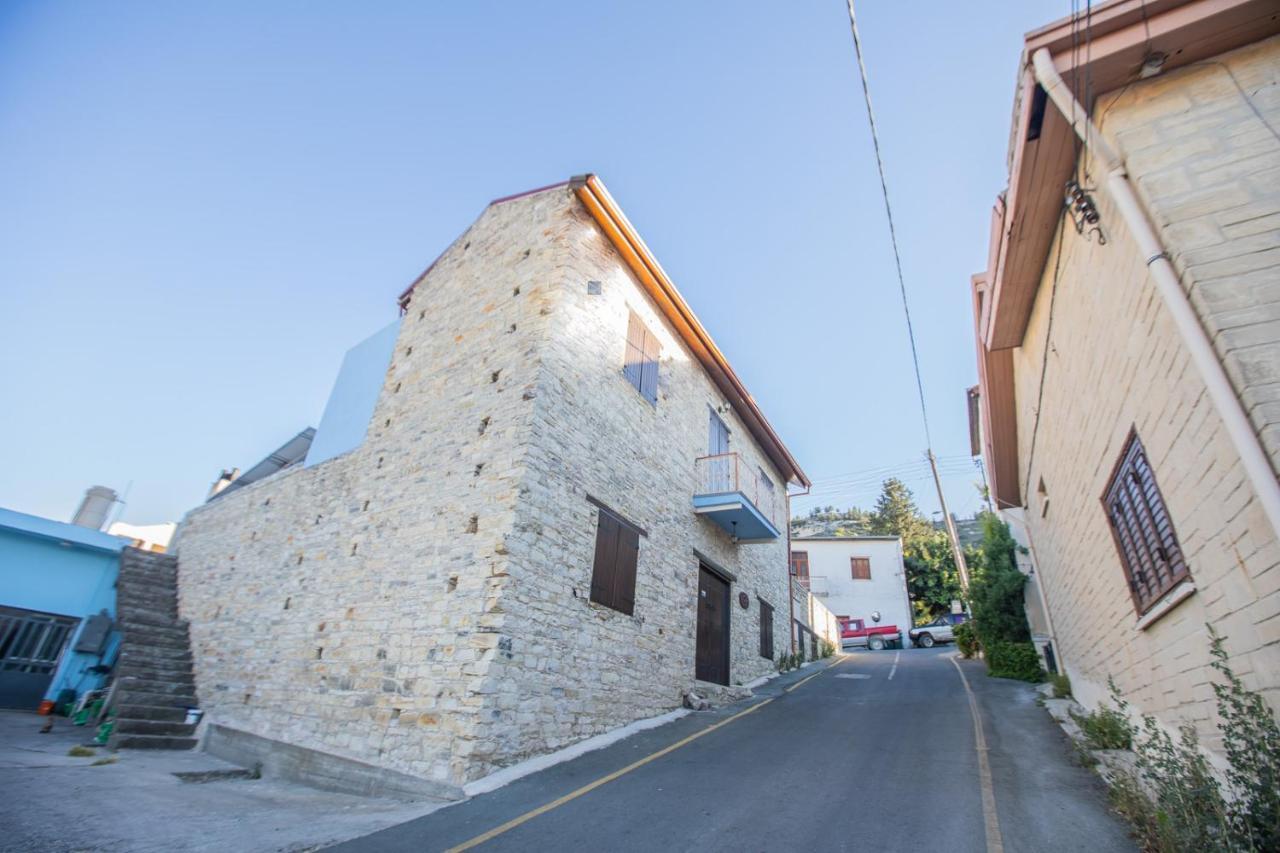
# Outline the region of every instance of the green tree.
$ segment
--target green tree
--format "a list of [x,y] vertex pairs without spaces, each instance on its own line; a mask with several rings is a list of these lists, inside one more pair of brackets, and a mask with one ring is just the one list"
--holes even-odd
[[917,622],[926,622],[950,612],[951,602],[961,598],[961,588],[948,537],[941,531],[933,531],[928,535],[920,538],[914,543],[910,553],[904,556],[908,590]]
[[895,478],[890,478],[882,482],[882,491],[870,516],[871,533],[878,535],[894,535],[902,537],[905,549],[913,547],[933,532],[932,526],[921,514],[914,501],[913,494],[903,482]]
[[983,648],[999,642],[1026,642],[1031,639],[1025,612],[1023,592],[1027,578],[1016,565],[1017,545],[1011,535],[1007,525],[991,512],[982,515],[983,541],[981,548],[972,550],[970,599],[977,633]]

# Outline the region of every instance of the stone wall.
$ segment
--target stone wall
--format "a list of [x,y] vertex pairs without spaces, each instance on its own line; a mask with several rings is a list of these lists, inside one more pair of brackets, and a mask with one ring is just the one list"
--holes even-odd
[[[1203,740],[1216,747],[1206,622],[1215,625],[1244,681],[1280,706],[1280,547],[1256,502],[1230,442],[1136,248],[1105,191],[1095,192],[1108,242],[1087,241],[1068,226],[1061,244],[1052,248],[1023,346],[1014,352],[1020,453],[1028,523],[1060,648],[1077,695],[1088,705],[1104,700],[1110,676],[1138,710],[1155,713],[1166,724],[1195,720]],[[1274,429],[1280,332],[1277,230],[1280,226],[1280,145],[1257,118],[1222,69],[1228,66],[1273,125],[1280,124],[1276,81],[1280,43],[1274,39],[1211,62],[1140,83],[1099,100],[1094,116],[1119,141],[1138,186],[1155,208],[1165,238],[1217,343],[1275,454]],[[1145,629],[1140,629],[1100,498],[1129,430],[1135,426],[1146,447],[1197,587],[1196,593]],[[1043,403],[1035,414],[1052,302],[1054,306]],[[1101,175],[1098,163],[1088,162],[1091,174]]]
[[[786,647],[787,563],[785,536],[771,544],[735,545],[721,529],[692,511],[696,457],[706,454],[708,408],[723,402],[707,375],[669,329],[569,188],[561,187],[491,206],[430,270],[412,296],[365,442],[355,450],[311,468],[291,469],[190,512],[180,534],[182,614],[190,620],[199,689],[212,723],[442,782],[461,784],[506,764],[678,706],[694,683],[695,611],[700,558],[738,577],[731,590],[732,683],[744,683],[775,669],[759,652],[759,597],[775,605],[775,645]],[[634,616],[589,603],[597,513],[588,493],[647,531],[640,545]],[[663,343],[657,406],[646,402],[621,374],[629,308],[641,315]],[[782,496],[786,485],[730,411],[733,449],[766,470]],[[751,596],[746,610],[736,604],[740,590]],[[588,293],[588,281],[602,282],[599,296]],[[786,506],[775,523],[785,530]]]
[[189,620],[199,690],[211,722],[432,779],[457,783],[475,775],[472,753],[489,696],[484,678],[503,638],[504,609],[498,602],[509,577],[504,542],[512,527],[531,431],[538,342],[546,337],[556,258],[543,232],[564,201],[544,195],[492,207],[444,253],[417,289],[406,315],[365,442],[355,450],[311,468],[290,470],[199,507],[185,518],[179,541],[182,615]]
[[[695,459],[707,454],[709,409],[725,402],[697,361],[662,318],[588,213],[565,191],[564,219],[553,231],[562,259],[552,310],[551,337],[543,354],[526,480],[511,541],[512,588],[520,605],[508,614],[512,648],[494,679],[501,716],[492,728],[496,752],[515,756],[551,749],[678,706],[685,691],[693,687],[698,566],[703,557],[737,578],[731,587],[731,684],[742,684],[775,670],[774,663],[759,656],[759,597],[774,606],[775,655],[785,646],[787,634],[787,560],[785,535],[770,544],[734,544],[721,528],[693,512],[692,499],[697,487]],[[598,512],[588,494],[647,531],[640,541],[633,616],[589,602]],[[645,400],[622,374],[629,310],[635,311],[661,341],[657,405]],[[763,467],[782,496],[786,485],[731,410],[721,415],[732,432],[730,449],[744,454],[744,463]],[[761,319],[760,340],[781,341]],[[738,605],[739,591],[750,596],[747,610]],[[785,531],[786,507],[774,523]]]

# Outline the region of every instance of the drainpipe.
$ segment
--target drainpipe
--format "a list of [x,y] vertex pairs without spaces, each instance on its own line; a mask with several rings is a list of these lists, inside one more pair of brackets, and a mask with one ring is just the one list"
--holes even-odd
[[789,610],[788,634],[790,639],[791,655],[796,652],[796,635],[794,607],[794,580],[791,568],[791,559],[790,506],[791,494],[786,492],[786,520],[787,540],[786,569],[788,581],[787,595]]
[[1256,496],[1271,524],[1274,535],[1280,540],[1280,486],[1268,456],[1197,315],[1186,294],[1168,253],[1130,181],[1121,157],[1102,135],[1061,78],[1047,49],[1040,48],[1032,58],[1036,78],[1088,149],[1103,162],[1107,170],[1106,185],[1117,209],[1142,252],[1156,286],[1207,388],[1210,397],[1240,458]]

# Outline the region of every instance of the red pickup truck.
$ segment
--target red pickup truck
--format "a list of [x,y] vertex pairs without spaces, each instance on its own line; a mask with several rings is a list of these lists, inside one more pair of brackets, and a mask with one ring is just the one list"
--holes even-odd
[[895,625],[874,625],[870,627],[865,626],[864,620],[847,617],[837,617],[841,628],[841,647],[857,647],[864,646],[871,650],[880,650],[891,647],[902,647],[902,631]]

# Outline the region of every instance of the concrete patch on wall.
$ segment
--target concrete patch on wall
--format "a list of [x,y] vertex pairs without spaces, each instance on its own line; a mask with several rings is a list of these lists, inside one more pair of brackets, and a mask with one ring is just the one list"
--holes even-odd
[[213,756],[248,768],[259,767],[264,777],[292,781],[322,790],[365,796],[407,800],[434,800],[449,801],[463,799],[462,789],[456,786],[424,779],[333,754],[289,744],[220,725],[210,725],[205,737],[204,750]]

